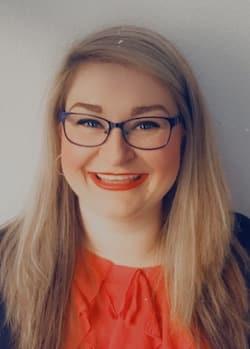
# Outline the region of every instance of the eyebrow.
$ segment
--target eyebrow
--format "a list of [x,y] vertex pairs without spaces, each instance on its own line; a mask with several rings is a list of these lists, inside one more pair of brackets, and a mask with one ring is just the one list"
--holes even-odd
[[[140,114],[152,111],[161,110],[168,114],[169,114],[168,110],[167,109],[164,105],[160,104],[156,104],[152,105],[144,106],[139,106],[132,108],[131,112],[131,116],[135,116]],[[70,107],[69,111],[76,107],[81,107],[87,110],[98,113],[103,113],[103,110],[101,106],[97,105],[80,102],[77,102]]]

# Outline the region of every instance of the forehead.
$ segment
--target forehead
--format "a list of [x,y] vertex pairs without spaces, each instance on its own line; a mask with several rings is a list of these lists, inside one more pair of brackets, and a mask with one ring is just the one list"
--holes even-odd
[[77,70],[73,79],[66,98],[66,109],[70,108],[70,106],[76,103],[81,102],[92,104],[97,104],[109,108],[110,104],[124,108],[133,107],[139,104],[165,104],[166,108],[171,112],[175,112],[177,108],[174,100],[168,88],[161,82],[145,71],[132,67],[116,63],[88,62],[82,64]]

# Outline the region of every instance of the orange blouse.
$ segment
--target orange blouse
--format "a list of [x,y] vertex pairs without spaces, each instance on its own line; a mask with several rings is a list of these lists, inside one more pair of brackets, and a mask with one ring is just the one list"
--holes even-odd
[[65,335],[63,343],[63,349],[164,349],[195,349],[190,333],[177,325],[170,329],[168,320],[169,310],[168,303],[163,291],[162,266],[139,268],[117,265],[106,259],[87,251],[81,251],[78,257],[70,297]]

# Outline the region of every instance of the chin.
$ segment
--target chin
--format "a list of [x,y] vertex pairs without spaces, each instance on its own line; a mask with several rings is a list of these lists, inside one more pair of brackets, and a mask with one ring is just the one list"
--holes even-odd
[[141,211],[143,203],[135,203],[131,205],[131,201],[121,200],[113,200],[109,202],[109,200],[87,200],[86,199],[81,201],[81,206],[83,213],[85,209],[90,212],[94,216],[110,219],[119,220],[127,219],[131,218]]
[[[129,218],[134,216],[136,214],[134,213],[139,213],[140,209],[141,208],[126,205],[122,205],[121,203],[114,205],[106,205],[104,209],[103,207],[99,209],[98,215],[100,215],[107,218],[118,219],[129,219]],[[96,211],[97,213],[97,209],[96,207]]]

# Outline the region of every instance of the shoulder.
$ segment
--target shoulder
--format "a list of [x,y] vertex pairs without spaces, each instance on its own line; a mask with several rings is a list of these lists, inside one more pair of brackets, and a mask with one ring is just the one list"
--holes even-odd
[[250,291],[250,219],[246,216],[240,213],[235,213],[234,219],[234,223],[233,238],[231,244],[231,249],[232,253],[236,259],[240,268],[245,279],[246,285]]
[[0,342],[1,348],[8,349],[14,349],[13,344],[11,344],[12,340],[11,332],[9,327],[5,324],[5,304],[0,300]]
[[234,232],[235,236],[239,242],[241,246],[245,249],[248,254],[250,255],[250,218],[240,213],[235,213]]
[[[12,337],[10,329],[6,323],[6,313],[5,304],[2,299],[2,295],[0,291],[0,347],[6,349],[12,349],[14,348],[14,344],[12,342]],[[4,235],[4,231],[0,231],[0,243]]]

